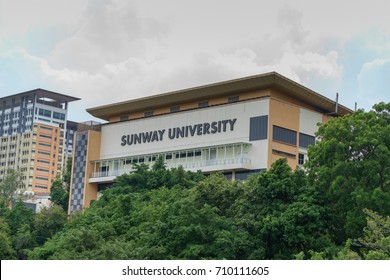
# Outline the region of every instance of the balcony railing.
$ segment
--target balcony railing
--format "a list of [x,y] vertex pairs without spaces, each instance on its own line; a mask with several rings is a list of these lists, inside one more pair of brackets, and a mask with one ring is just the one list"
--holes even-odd
[[[239,158],[235,158],[215,159],[199,161],[194,161],[171,163],[166,163],[166,168],[176,168],[180,166],[187,170],[200,169],[208,167],[218,166],[220,170],[226,169],[230,166],[235,165],[249,165],[252,161],[248,158],[241,157]],[[90,175],[90,178],[103,178],[116,177],[133,171],[132,167],[128,167],[124,169],[118,169],[110,170],[106,171],[94,172]],[[149,165],[153,165],[152,161]]]

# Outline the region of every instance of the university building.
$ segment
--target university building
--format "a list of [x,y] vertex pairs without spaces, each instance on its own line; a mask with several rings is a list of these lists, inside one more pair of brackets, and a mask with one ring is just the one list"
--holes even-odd
[[205,173],[221,172],[228,178],[239,180],[245,179],[250,175],[268,169],[278,158],[287,158],[289,165],[294,169],[306,161],[308,145],[315,145],[315,133],[318,128],[317,124],[326,122],[329,118],[352,113],[349,109],[277,73],[271,73],[248,77],[166,93],[93,108],[87,110],[90,114],[108,123],[78,132],[75,137],[74,157],[69,210],[70,214],[89,206],[90,202],[97,199],[100,191],[110,185],[117,176],[132,171],[132,164],[137,163],[153,164],[158,157],[162,156],[168,168],[183,166],[186,170],[195,171],[200,170]]
[[57,175],[61,175],[62,167],[64,163],[64,157],[66,148],[65,133],[67,118],[68,103],[80,99],[69,96],[42,89],[37,89],[0,98],[0,183],[3,179],[8,169],[16,170],[20,172],[24,188],[36,198],[47,198],[50,193],[51,184]]

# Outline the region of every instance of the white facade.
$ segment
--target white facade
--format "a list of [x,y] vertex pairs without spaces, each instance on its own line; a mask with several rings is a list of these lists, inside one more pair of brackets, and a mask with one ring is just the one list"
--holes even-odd
[[99,182],[107,182],[119,175],[131,171],[132,163],[152,163],[159,155],[163,157],[168,167],[175,167],[182,165],[185,169],[193,171],[201,169],[203,172],[241,170],[267,169],[268,139],[253,141],[249,141],[250,127],[250,121],[251,117],[265,116],[269,115],[269,99],[253,100],[227,104],[214,107],[210,107],[130,121],[104,125],[101,131],[101,139],[100,160],[95,162],[95,172],[91,174],[90,183]]

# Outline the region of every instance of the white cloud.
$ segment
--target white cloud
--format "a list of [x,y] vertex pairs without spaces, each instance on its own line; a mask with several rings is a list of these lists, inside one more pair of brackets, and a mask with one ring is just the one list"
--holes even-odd
[[72,69],[85,70],[89,72],[98,72],[102,70],[106,64],[119,63],[125,61],[131,57],[147,57],[148,46],[161,39],[169,30],[166,22],[152,19],[139,17],[136,8],[131,2],[125,1],[90,1],[88,6],[83,14],[73,26],[74,32],[70,37],[58,44],[48,57],[48,61],[53,67],[60,68],[68,67]]

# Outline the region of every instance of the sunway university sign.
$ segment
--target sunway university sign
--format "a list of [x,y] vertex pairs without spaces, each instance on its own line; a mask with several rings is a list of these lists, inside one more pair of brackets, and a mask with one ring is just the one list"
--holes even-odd
[[133,145],[152,142],[159,141],[163,141],[165,136],[167,135],[168,139],[172,140],[180,138],[184,138],[204,135],[221,133],[229,131],[234,131],[234,127],[237,120],[235,117],[235,119],[231,119],[216,121],[184,126],[171,128],[138,133],[132,134],[122,135],[121,140],[121,146]]

